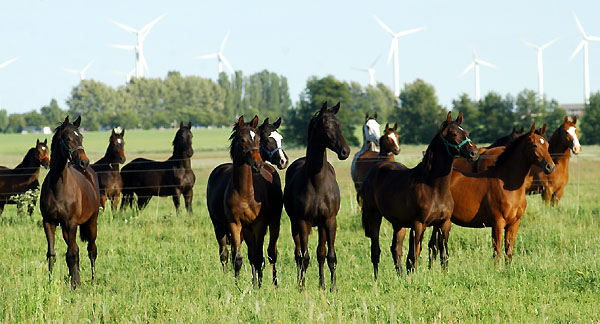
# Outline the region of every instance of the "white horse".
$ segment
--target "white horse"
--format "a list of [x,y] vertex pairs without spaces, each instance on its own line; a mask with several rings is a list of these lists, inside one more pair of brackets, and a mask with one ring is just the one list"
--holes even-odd
[[369,151],[379,152],[379,138],[381,137],[380,132],[380,124],[376,121],[377,113],[376,113],[370,118],[367,112],[365,118],[365,122],[362,129],[363,131],[363,145],[361,149],[355,154],[352,161],[351,170],[351,175],[354,181],[355,179],[355,172],[356,162],[358,159],[364,152]]

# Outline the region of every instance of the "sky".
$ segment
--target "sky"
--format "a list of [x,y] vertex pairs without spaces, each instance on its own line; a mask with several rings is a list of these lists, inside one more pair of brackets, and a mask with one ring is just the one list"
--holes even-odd
[[[79,83],[79,76],[65,72],[63,68],[82,69],[91,59],[96,60],[85,76],[115,86],[123,85],[125,80],[113,71],[128,72],[134,68],[134,52],[113,48],[109,44],[135,45],[136,36],[112,24],[111,20],[139,29],[163,13],[167,15],[150,30],[143,49],[151,72],[146,76],[164,78],[169,70],[212,79],[217,79],[217,60],[193,60],[195,56],[216,52],[226,33],[231,32],[223,53],[234,68],[248,75],[265,69],[287,77],[292,101],[296,102],[309,77],[333,75],[338,79],[368,84],[368,74],[351,68],[366,68],[381,54],[375,67],[377,81],[393,88],[393,64],[386,64],[391,38],[374,20],[375,14],[395,32],[425,26],[423,31],[399,39],[400,85],[420,78],[434,86],[440,103],[448,109],[462,92],[474,97],[474,72],[457,77],[472,61],[472,46],[476,49],[479,58],[496,65],[497,69],[480,67],[482,96],[491,91],[515,95],[525,88],[537,91],[536,51],[524,45],[521,39],[540,45],[558,37],[558,41],[544,51],[544,86],[546,96],[562,103],[583,103],[583,56],[581,52],[571,61],[567,61],[582,38],[572,15],[576,13],[587,34],[600,36],[599,1],[348,1],[148,1],[106,0],[100,1],[25,0],[5,2],[0,13],[0,63],[18,56],[17,61],[0,70],[0,107],[12,113],[38,109],[55,98],[63,109],[72,89]],[[600,42],[589,42],[591,93],[600,90]]]

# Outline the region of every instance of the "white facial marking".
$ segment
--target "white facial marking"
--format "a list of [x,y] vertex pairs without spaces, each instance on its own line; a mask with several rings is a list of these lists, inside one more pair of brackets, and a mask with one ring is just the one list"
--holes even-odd
[[122,143],[122,139],[118,138],[117,141],[117,143],[121,144]]
[[541,144],[544,144],[544,140],[545,139],[541,138],[540,139]]
[[464,131],[464,129],[460,126],[457,127],[462,131]]
[[42,147],[42,150],[45,151],[46,151],[46,147]]
[[250,131],[250,134],[253,141],[255,138],[255,133],[252,131]]
[[576,129],[575,127],[571,127],[567,130],[567,134],[568,133],[572,136],[573,140],[573,148],[579,149],[580,148],[580,144],[578,138],[576,134]]
[[394,133],[390,133],[389,135],[388,133],[388,136],[394,143],[396,147],[400,147],[399,146],[398,140]]
[[[275,140],[277,147],[278,148],[282,148],[282,141],[283,137],[276,131],[274,131],[268,136]],[[284,153],[283,155],[283,150],[278,150],[278,153],[281,161],[285,164],[286,160]]]
[[76,136],[80,136],[80,134],[75,130],[74,129],[74,133]]

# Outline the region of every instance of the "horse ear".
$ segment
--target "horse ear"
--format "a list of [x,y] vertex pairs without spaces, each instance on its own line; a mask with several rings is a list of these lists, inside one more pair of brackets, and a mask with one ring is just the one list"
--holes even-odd
[[278,129],[280,127],[282,119],[281,118],[280,116],[273,125],[276,128],[274,129]]
[[251,122],[251,126],[252,128],[256,128],[258,124],[258,117],[259,116],[255,115]]
[[518,133],[519,134],[523,134],[524,130],[524,127],[522,127]]
[[125,129],[123,128],[120,135],[122,136],[120,137],[123,137],[125,132]]
[[265,126],[267,126],[269,123],[269,118],[268,117],[266,118],[265,119],[262,125]]
[[572,123],[575,124],[576,124],[577,120],[577,116],[573,116]]
[[384,129],[386,132],[389,128],[389,124],[387,122]]
[[322,112],[326,111],[327,107],[327,101],[325,101],[321,108],[319,113],[324,113]]
[[332,112],[335,114],[337,114],[340,108],[340,102],[339,102],[334,106],[332,108]]
[[517,128],[513,126],[513,131],[512,129],[511,135],[516,135],[517,134],[516,129]]
[[188,127],[187,125],[188,129],[190,129],[191,131],[192,125],[191,121],[190,120],[188,123]]
[[47,145],[47,137],[44,141],[44,145]]
[[452,119],[451,114],[451,112],[448,112],[447,117],[446,123],[448,124],[450,123]]
[[536,129],[535,124],[536,123],[532,124],[530,131],[530,135],[533,135]]
[[74,126],[79,127],[81,122],[81,116],[78,116],[78,117],[73,123]]
[[111,134],[111,136],[115,136],[116,134],[115,130],[113,127]]
[[238,123],[238,128],[240,128],[244,126],[244,119],[243,115],[239,117],[238,121],[237,125]]
[[365,122],[368,121],[369,117],[368,111],[365,116]]
[[69,123],[69,116],[67,115],[63,122],[63,125]]
[[563,123],[567,123],[569,120],[569,119],[568,115],[564,117]]
[[180,129],[184,127],[184,125],[182,121],[180,123]]
[[394,130],[394,132],[396,132],[398,127],[397,123],[395,123],[393,128]]
[[540,133],[542,135],[544,135],[546,131],[546,126],[545,122],[541,128]]
[[40,143],[39,139],[36,139],[36,145],[37,147]]
[[373,117],[373,119],[377,120],[377,113],[376,111]]
[[463,115],[462,112],[459,112],[459,114],[456,120],[456,121],[459,125],[462,124],[463,119]]

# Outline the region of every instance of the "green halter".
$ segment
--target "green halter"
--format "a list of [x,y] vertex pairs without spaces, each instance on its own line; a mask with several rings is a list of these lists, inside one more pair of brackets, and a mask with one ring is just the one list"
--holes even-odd
[[[447,141],[440,133],[440,137],[445,145],[445,147],[448,153],[452,158],[459,157],[460,155],[460,148],[465,144],[469,142],[472,142],[470,138],[466,137],[465,141],[464,139],[460,144],[453,144]],[[450,148],[454,148],[457,152],[457,154],[455,155],[451,154],[450,152]]]

